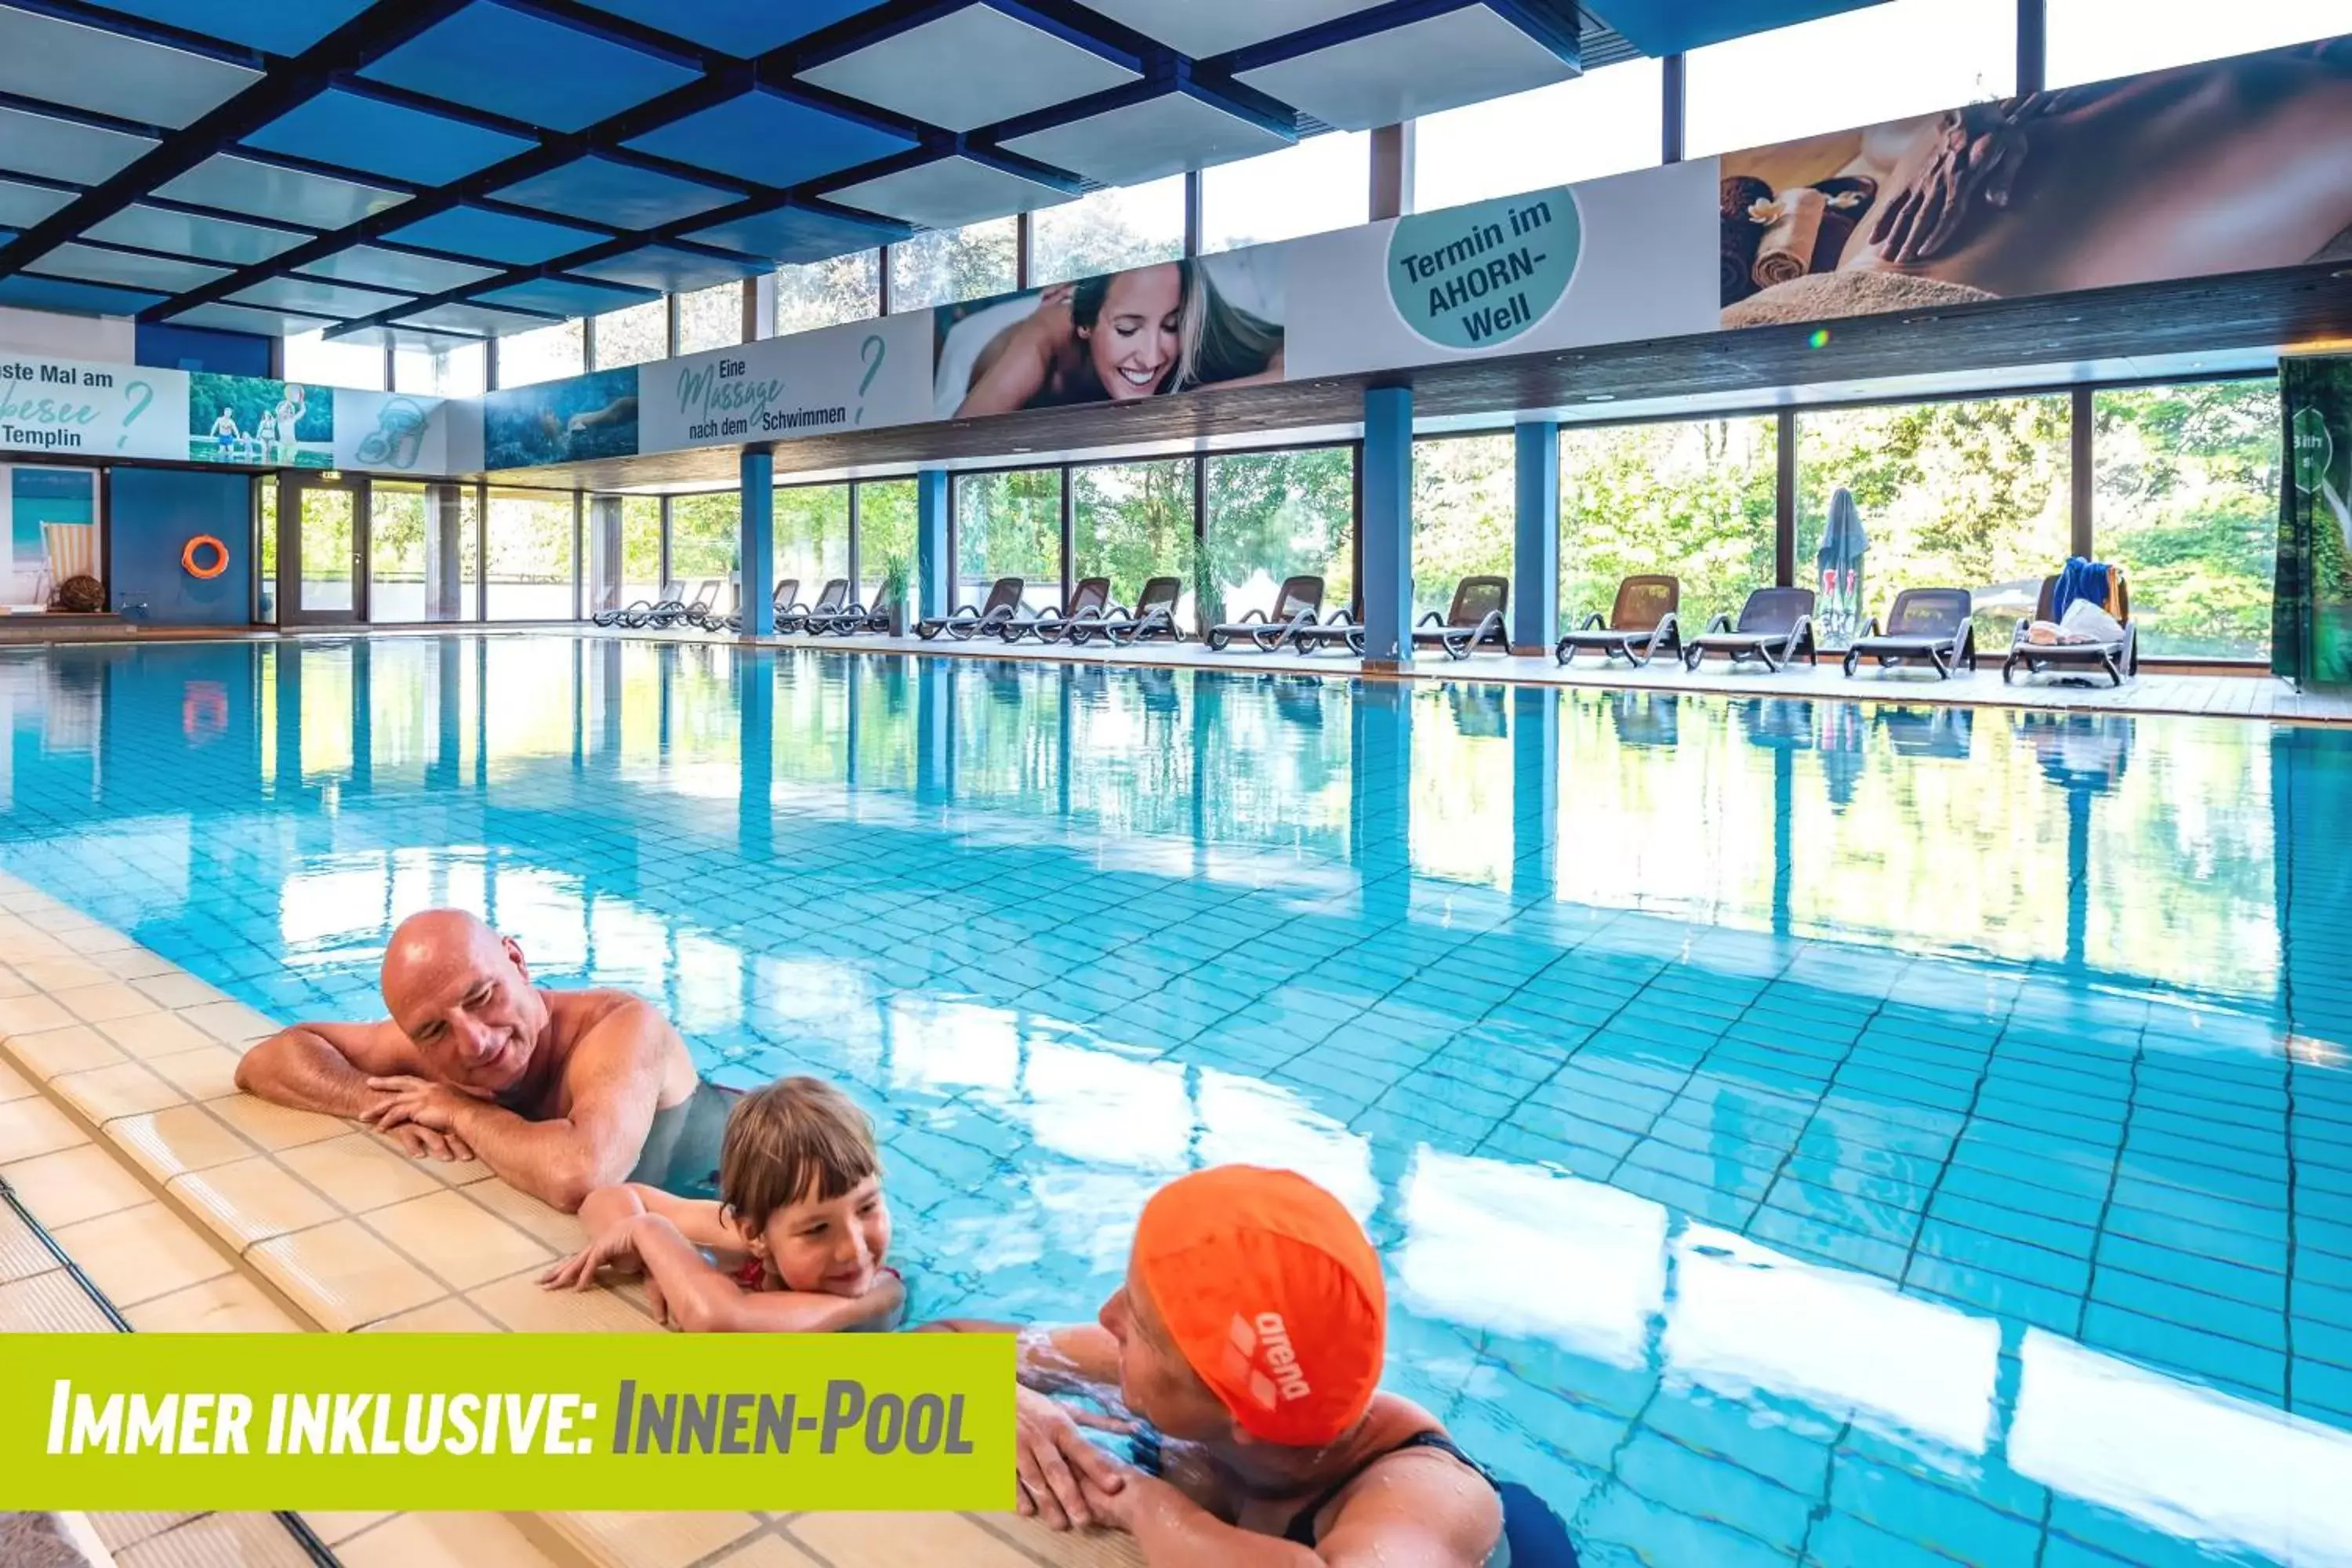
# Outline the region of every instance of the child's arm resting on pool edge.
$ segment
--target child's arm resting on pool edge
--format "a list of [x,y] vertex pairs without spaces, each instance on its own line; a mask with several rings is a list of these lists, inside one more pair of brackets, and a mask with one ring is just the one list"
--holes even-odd
[[[855,1299],[800,1291],[747,1291],[710,1264],[675,1223],[663,1215],[640,1211],[541,1278],[541,1284],[586,1286],[599,1267],[634,1258],[652,1279],[667,1321],[685,1332],[828,1332],[888,1326],[904,1301],[903,1285],[894,1271],[882,1271],[867,1292]],[[740,1237],[721,1244],[740,1247]]]

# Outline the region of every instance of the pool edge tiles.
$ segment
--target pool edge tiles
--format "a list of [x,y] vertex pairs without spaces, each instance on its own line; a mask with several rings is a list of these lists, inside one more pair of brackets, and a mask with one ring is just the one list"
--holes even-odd
[[[53,1235],[138,1330],[162,1331],[659,1331],[635,1291],[543,1294],[534,1277],[555,1255],[544,1238],[585,1239],[577,1221],[508,1187],[495,1206],[467,1191],[499,1180],[478,1163],[416,1165],[359,1124],[267,1105],[233,1089],[208,1054],[236,1050],[275,1026],[256,1011],[222,1004],[208,985],[19,879],[0,875],[0,1166],[36,1217],[57,1216]],[[782,1520],[737,1513],[597,1512],[593,1514],[321,1516],[320,1532],[348,1568],[417,1563],[593,1563],[603,1568],[781,1567],[903,1563],[910,1531],[940,1560],[1004,1568],[1112,1568],[1139,1560],[1121,1540],[1055,1537],[1013,1516],[806,1514]],[[0,1235],[0,1330],[110,1327],[61,1265],[29,1255],[25,1271],[5,1265],[21,1251]],[[163,1568],[236,1547],[244,1515],[159,1519],[122,1545],[146,1568]],[[499,1237],[499,1277],[465,1289],[446,1281],[475,1277],[479,1256],[440,1256],[446,1237]],[[475,1211],[465,1227],[403,1222],[453,1202]],[[432,1176],[426,1191],[384,1184],[383,1161]],[[204,1035],[202,1045],[152,1020],[169,1016]],[[527,1230],[501,1207],[534,1208]]]

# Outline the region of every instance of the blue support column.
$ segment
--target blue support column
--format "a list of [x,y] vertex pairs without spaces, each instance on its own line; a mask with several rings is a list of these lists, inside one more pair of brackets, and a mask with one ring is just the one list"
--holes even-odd
[[774,636],[773,465],[770,451],[746,448],[740,457],[740,607],[744,634],[752,637]]
[[917,473],[918,499],[915,599],[917,618],[946,616],[952,606],[953,566],[949,557],[949,473],[940,469],[923,469]]
[[1559,425],[1551,420],[1519,424],[1516,428],[1516,530],[1513,563],[1511,641],[1521,654],[1549,651],[1558,637],[1559,474]]
[[1366,638],[1365,667],[1397,668],[1409,662],[1412,600],[1412,393],[1410,387],[1381,387],[1366,390],[1362,461],[1361,595]]

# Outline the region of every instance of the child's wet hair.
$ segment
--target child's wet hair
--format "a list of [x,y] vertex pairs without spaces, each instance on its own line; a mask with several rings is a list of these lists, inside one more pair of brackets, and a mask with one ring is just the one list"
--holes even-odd
[[794,1203],[837,1199],[881,1171],[869,1117],[836,1088],[813,1078],[794,1075],[742,1096],[729,1112],[721,1150],[719,1187],[721,1202],[747,1233],[757,1235],[776,1212]]

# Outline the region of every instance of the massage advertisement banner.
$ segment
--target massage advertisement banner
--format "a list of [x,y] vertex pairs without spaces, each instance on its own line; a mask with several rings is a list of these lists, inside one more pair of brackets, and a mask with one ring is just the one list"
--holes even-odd
[[2046,91],[1726,155],[1719,160],[1719,304],[1725,328],[1805,322],[2352,258],[2352,38],[2342,38]]
[[924,421],[930,416],[931,327],[928,314],[914,313],[766,340],[639,367],[639,449],[650,452],[780,441]]
[[2352,356],[2297,356],[2282,360],[2281,374],[2288,460],[2282,493],[2282,514],[2273,600],[2273,672],[2307,688],[2352,686]]
[[1286,247],[1263,245],[1188,260],[1171,260],[999,297],[936,307],[931,313],[937,374],[929,417],[946,420],[1089,403],[1122,403],[1185,391],[1277,382],[1285,379],[1287,310]]

